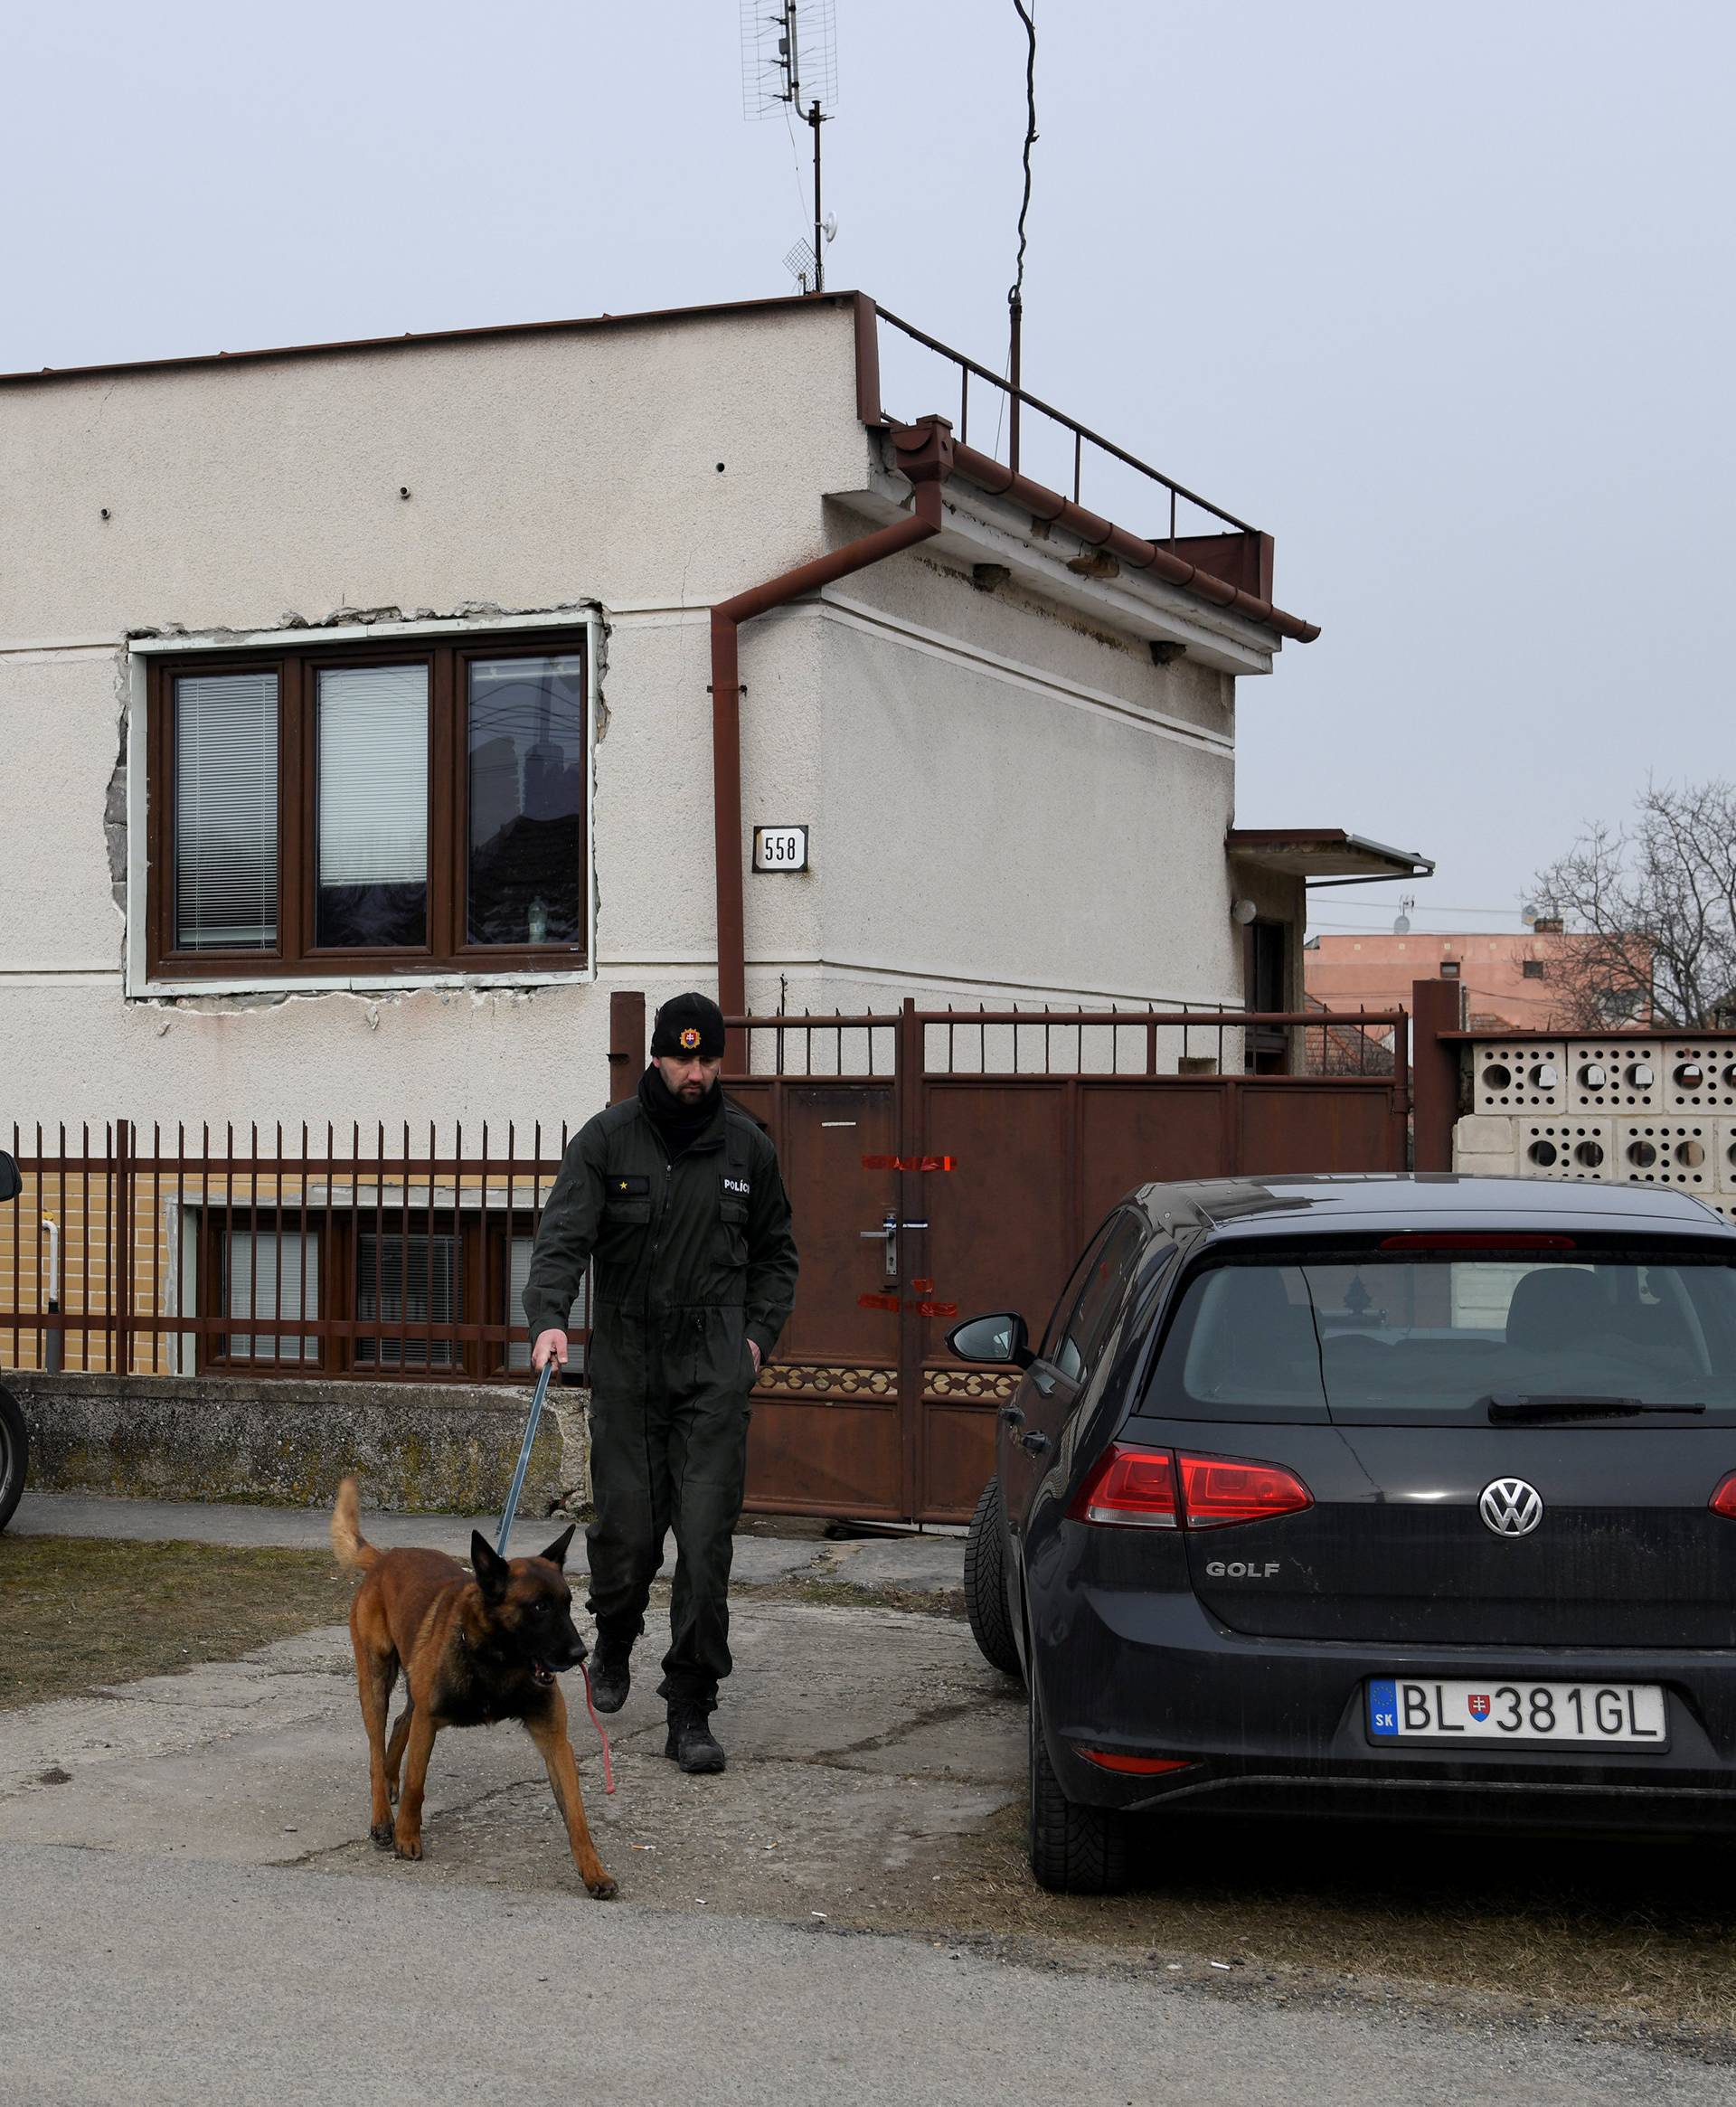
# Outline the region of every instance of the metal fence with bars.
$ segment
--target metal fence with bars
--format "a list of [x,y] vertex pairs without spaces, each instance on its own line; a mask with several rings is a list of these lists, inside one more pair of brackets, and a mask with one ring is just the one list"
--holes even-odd
[[[12,1134],[24,1186],[16,1205],[0,1211],[0,1349],[13,1368],[135,1374],[289,1374],[486,1382],[523,1380],[530,1346],[519,1304],[537,1225],[567,1141],[547,1153],[543,1131],[427,1129],[425,1149],[409,1129],[272,1131],[148,1127],[121,1120],[102,1127]],[[588,1281],[570,1320],[575,1339],[587,1342]]]

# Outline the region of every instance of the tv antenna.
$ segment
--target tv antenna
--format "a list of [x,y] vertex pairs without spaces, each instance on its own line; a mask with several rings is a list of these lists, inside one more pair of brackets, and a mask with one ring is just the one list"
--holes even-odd
[[835,115],[837,92],[834,0],[741,0],[741,33],[744,118],[752,121],[793,109],[811,128],[813,136],[813,240],[794,246],[784,260],[804,293],[824,290],[824,246],[836,236],[836,219],[822,213],[821,126]]

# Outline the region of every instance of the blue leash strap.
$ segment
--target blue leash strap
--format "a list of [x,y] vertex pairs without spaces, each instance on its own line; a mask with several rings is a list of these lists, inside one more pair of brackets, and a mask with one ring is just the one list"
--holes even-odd
[[511,1528],[526,1476],[536,1433],[555,1365],[552,1355],[544,1365],[537,1379],[516,1468],[503,1514],[495,1546],[496,1554],[505,1558]]

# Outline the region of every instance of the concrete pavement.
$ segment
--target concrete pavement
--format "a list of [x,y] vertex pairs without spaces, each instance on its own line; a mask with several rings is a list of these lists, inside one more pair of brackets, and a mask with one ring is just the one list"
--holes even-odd
[[392,1887],[286,1871],[12,1846],[0,1855],[0,2087],[20,2107],[200,2102],[203,2107],[432,2107],[460,2101],[673,2102],[692,2098],[721,2107],[807,2107],[825,2098],[871,2107],[1068,2101],[1070,2107],[1241,2102],[1285,2107],[1363,2098],[1500,2107],[1627,2096],[1697,2107],[1729,2102],[1729,2074],[1559,2034],[1476,2028],[1347,2010],[1273,2009],[1121,1973],[1097,1975],[1013,1966],[942,1940],[933,1945],[489,1890]]
[[[627,1707],[610,1723],[619,1790],[610,1800],[575,1686],[573,1737],[595,1837],[624,1899],[591,1904],[574,1874],[544,1775],[527,1737],[510,1726],[441,1735],[430,1771],[423,1863],[408,1866],[366,1842],[366,1765],[345,1632],[331,1626],[219,1663],[0,1714],[0,2093],[25,2103],[474,2099],[767,2102],[1296,2102],[1367,2097],[1539,2103],[1623,2091],[1694,2105],[1731,2097],[1729,2070],[1516,2017],[1499,2000],[1474,1999],[1461,2020],[1397,1984],[1340,2005],[1337,1992],[1146,1932],[1115,1946],[1083,1942],[1090,1911],[1041,1895],[1017,1861],[1026,1717],[1019,1687],[982,1663],[959,1620],[795,1592],[796,1579],[910,1590],[957,1585],[958,1539],[740,1538],[737,1566],[758,1574],[734,1608],[736,1666],[717,1719],[732,1760],[723,1777],[690,1781],[663,1759],[654,1615]],[[165,1507],[33,1497],[26,1530],[322,1546],[325,1516],[298,1510]],[[367,1515],[373,1539],[468,1545],[468,1522]]]

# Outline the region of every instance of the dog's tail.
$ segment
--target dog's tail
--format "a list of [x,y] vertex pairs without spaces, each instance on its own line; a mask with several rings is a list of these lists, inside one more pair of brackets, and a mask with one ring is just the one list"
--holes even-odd
[[359,1526],[359,1497],[357,1482],[354,1477],[346,1477],[340,1485],[330,1525],[334,1552],[341,1566],[369,1571],[379,1563],[382,1554],[361,1535]]

